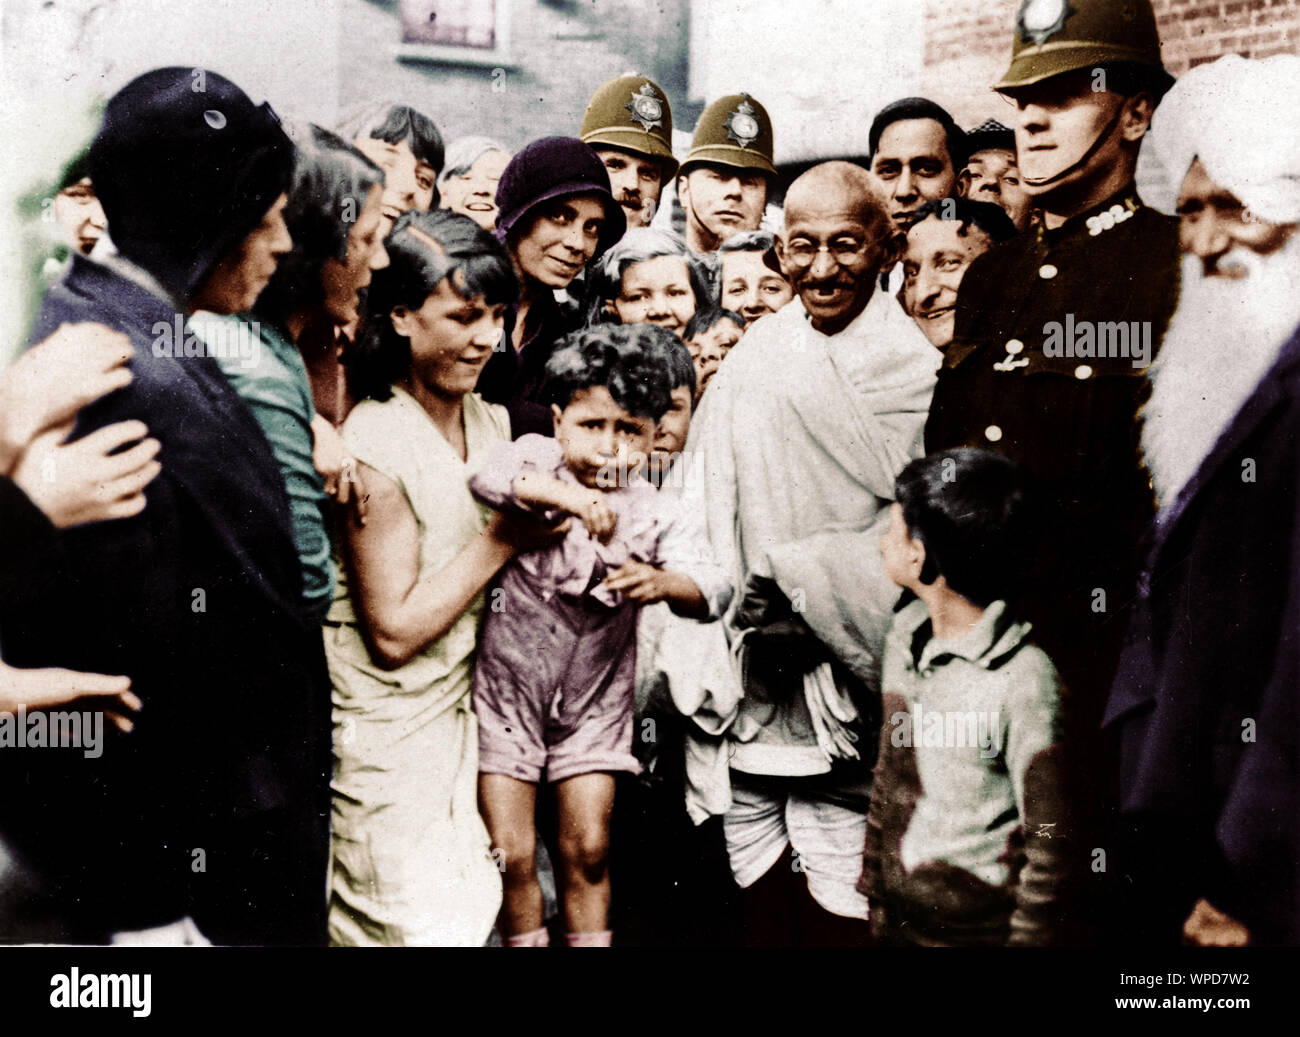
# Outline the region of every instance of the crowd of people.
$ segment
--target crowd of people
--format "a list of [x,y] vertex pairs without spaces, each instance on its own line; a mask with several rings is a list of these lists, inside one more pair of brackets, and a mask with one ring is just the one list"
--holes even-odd
[[[1025,0],[999,91],[1009,116],[964,131],[938,103],[914,96],[884,106],[869,124],[865,162],[826,161],[783,183],[767,109],[744,92],[709,102],[679,165],[669,99],[649,78],[625,75],[599,86],[574,131],[510,150],[487,135],[444,142],[432,116],[405,104],[372,104],[331,128],[287,120],[212,70],[164,67],[137,77],[107,101],[97,135],[65,168],[56,205],[71,257],[45,295],[24,353],[0,378],[0,772],[0,836],[15,864],[0,881],[0,939],[22,942],[520,946],[1250,944],[1300,943],[1299,747],[1300,629],[1300,57],[1222,58],[1174,78],[1165,70],[1150,2]],[[1141,149],[1153,148],[1171,186],[1153,208],[1134,185]],[[74,751],[89,717],[108,718],[102,753]]]

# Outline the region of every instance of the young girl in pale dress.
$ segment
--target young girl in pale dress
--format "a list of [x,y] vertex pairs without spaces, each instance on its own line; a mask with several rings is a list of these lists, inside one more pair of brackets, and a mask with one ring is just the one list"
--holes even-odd
[[505,249],[470,220],[454,213],[409,211],[398,219],[386,244],[392,262],[374,277],[350,378],[359,402],[342,427],[343,439],[361,467],[370,499],[364,524],[349,516],[343,535],[339,590],[327,621],[326,640],[334,697],[334,768],[330,938],[334,944],[483,945],[501,902],[501,879],[476,802],[477,730],[471,703],[471,679],[484,587],[507,560],[548,536],[536,523],[512,522],[473,500],[466,484],[493,446],[511,438],[505,408],[485,403],[473,390],[481,369],[501,339],[505,307],[515,299],[519,286]]

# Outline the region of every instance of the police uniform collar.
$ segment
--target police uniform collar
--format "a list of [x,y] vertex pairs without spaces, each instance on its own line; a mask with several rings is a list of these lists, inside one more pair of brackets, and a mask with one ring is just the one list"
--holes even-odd
[[1057,229],[1048,229],[1041,222],[1037,228],[1038,242],[1042,245],[1052,246],[1077,235],[1096,237],[1126,221],[1144,205],[1137,193],[1135,182],[1131,181],[1114,194],[1086,211],[1068,219]]

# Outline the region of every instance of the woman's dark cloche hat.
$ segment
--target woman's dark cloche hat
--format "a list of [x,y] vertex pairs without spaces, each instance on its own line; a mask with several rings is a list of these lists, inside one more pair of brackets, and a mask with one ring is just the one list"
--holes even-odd
[[600,255],[622,237],[626,228],[626,219],[622,209],[613,196],[607,171],[599,158],[591,148],[576,138],[564,137],[548,137],[532,142],[514,156],[502,174],[496,196],[500,213],[495,234],[505,243],[512,229],[537,208],[546,202],[582,194],[596,194],[605,207],[605,218],[596,255]]
[[111,238],[122,255],[147,270],[183,301],[189,299],[221,258],[249,236],[290,183],[295,149],[269,104],[256,105],[235,83],[212,71],[174,66],[149,71],[128,83],[108,103],[89,155],[91,181],[104,209]]

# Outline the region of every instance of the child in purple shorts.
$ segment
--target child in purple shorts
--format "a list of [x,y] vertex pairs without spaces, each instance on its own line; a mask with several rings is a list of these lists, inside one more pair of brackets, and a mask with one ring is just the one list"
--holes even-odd
[[559,869],[561,900],[570,946],[607,946],[609,824],[617,772],[639,772],[632,750],[638,607],[663,600],[678,614],[702,620],[717,619],[730,601],[730,583],[684,515],[643,477],[659,421],[671,404],[671,378],[662,361],[666,330],[653,325],[600,326],[570,335],[547,363],[556,438],[528,435],[499,447],[469,483],[476,498],[500,510],[522,510],[550,523],[568,517],[569,530],[560,545],[519,555],[503,570],[481,635],[473,696],[480,729],[480,806],[494,843],[504,854],[505,903],[500,923],[510,945],[541,946],[547,942],[536,875],[534,815],[538,782],[554,785],[559,822]]

